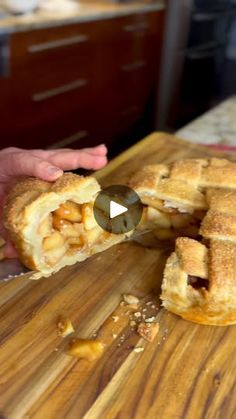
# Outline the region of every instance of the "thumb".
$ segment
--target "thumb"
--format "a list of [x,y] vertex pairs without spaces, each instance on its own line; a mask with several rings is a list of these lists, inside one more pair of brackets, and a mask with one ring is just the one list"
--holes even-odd
[[35,156],[30,153],[22,152],[10,152],[0,156],[0,180],[3,181],[7,177],[24,175],[33,176],[45,180],[50,181],[54,181],[63,174],[62,170],[56,166],[40,158]]

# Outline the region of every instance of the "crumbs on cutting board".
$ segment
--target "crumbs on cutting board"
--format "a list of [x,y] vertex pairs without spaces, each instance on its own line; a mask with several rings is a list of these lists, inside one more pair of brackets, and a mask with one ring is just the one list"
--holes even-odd
[[[81,359],[85,359],[89,361],[93,361],[100,357],[103,353],[105,345],[101,342],[99,340],[78,338],[73,337],[69,342],[68,348],[67,350],[67,354],[73,357]],[[56,323],[58,336],[62,338],[66,338],[66,337],[75,333],[74,327],[71,321],[68,317],[60,316]],[[59,349],[57,347],[53,349],[57,353]]]
[[112,318],[115,323],[119,320],[119,316],[112,316]]
[[128,304],[129,305],[134,305],[132,304],[136,305],[139,304],[139,299],[133,295],[131,294],[123,294],[123,298],[124,302]]
[[144,347],[135,347],[134,350],[135,353],[139,353],[144,351]]
[[[119,304],[122,310],[117,316],[117,313],[113,314],[111,317],[114,323],[117,323],[122,320],[123,316],[128,317],[129,324],[129,328],[132,332],[136,332],[139,336],[143,338],[148,342],[153,342],[157,335],[159,331],[159,324],[156,320],[156,316],[159,310],[157,302],[152,299],[145,301],[141,300],[136,296],[132,294],[123,294],[122,300]],[[112,330],[112,336],[114,340],[117,339],[117,347],[121,347],[124,343],[127,337],[124,333],[119,335],[115,329],[116,325],[114,324],[114,328]],[[136,348],[135,346],[134,351],[138,353],[142,351],[144,348],[141,350]]]
[[[72,335],[72,339],[70,339],[67,354],[79,358],[86,359],[92,361],[98,358],[103,354],[105,346],[109,345],[115,341],[118,348],[126,344],[126,349],[131,349],[137,354],[144,351],[144,346],[135,346],[134,339],[137,335],[144,339],[145,341],[150,343],[154,341],[158,334],[160,325],[157,321],[157,316],[159,309],[157,298],[153,297],[148,299],[142,299],[132,294],[123,294],[122,298],[116,310],[110,315],[99,329],[95,330],[91,333],[92,338],[84,339],[75,336],[75,330],[72,323],[68,318],[61,316],[57,322],[57,327],[58,335],[63,338]],[[162,338],[163,342],[166,338],[169,330],[165,328]],[[53,350],[57,351],[58,347]],[[160,345],[160,340],[157,344]]]
[[89,361],[93,361],[101,357],[102,353],[103,355],[105,345],[101,342],[96,340],[88,339],[75,338],[70,341],[69,346],[67,353],[72,356],[81,359],[86,359]]
[[9,274],[7,277],[3,278],[4,283],[5,282],[10,281],[10,280],[18,277],[21,276],[25,275],[27,272],[21,272],[21,273],[14,275]]
[[64,338],[71,334],[75,331],[73,326],[71,320],[65,317],[60,316],[57,322],[57,325],[58,335]]
[[146,340],[150,342],[152,342],[155,338],[158,333],[159,329],[159,323],[150,323],[140,322],[137,329],[138,334]]

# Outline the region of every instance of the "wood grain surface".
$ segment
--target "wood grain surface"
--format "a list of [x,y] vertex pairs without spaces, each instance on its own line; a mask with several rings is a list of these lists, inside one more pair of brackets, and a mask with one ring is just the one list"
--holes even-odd
[[[128,242],[117,246],[84,262],[64,269],[50,278],[38,281],[30,281],[26,275],[0,284],[0,416],[7,418],[22,418],[47,419],[51,418],[92,419],[161,418],[166,419],[191,418],[236,418],[235,390],[236,384],[236,326],[216,327],[202,326],[185,321],[160,307],[159,296],[164,264],[169,252],[166,248],[146,248],[134,242]],[[148,163],[173,161],[185,157],[211,156],[216,151],[183,142],[168,135],[154,133],[110,163],[105,169],[97,172],[96,176],[103,185],[126,182],[130,175],[142,165]],[[95,334],[105,345],[105,351],[101,359],[91,362],[72,358],[66,353],[69,338],[62,339],[57,335],[56,324],[59,315],[68,316],[74,324],[77,336],[88,338]],[[130,326],[129,310],[120,304],[123,293],[131,293],[139,297],[141,302],[153,301],[158,308],[153,310],[160,325],[160,331],[154,342],[149,343],[140,338]],[[134,351],[134,347],[143,347],[145,351],[138,353]],[[111,317],[115,315],[119,317],[116,323]]]

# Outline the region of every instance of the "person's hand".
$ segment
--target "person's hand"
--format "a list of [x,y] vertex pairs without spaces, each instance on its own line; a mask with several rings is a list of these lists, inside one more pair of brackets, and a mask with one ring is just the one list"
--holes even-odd
[[21,176],[33,176],[48,181],[54,181],[62,175],[64,170],[74,170],[79,168],[96,170],[101,168],[107,164],[107,149],[105,145],[101,145],[93,148],[87,148],[79,150],[65,149],[43,150],[26,150],[12,147],[4,149],[0,151],[0,235],[5,239],[6,243],[3,250],[5,257],[17,257],[17,253],[9,239],[7,233],[2,224],[2,212],[6,195],[9,189],[17,180]]

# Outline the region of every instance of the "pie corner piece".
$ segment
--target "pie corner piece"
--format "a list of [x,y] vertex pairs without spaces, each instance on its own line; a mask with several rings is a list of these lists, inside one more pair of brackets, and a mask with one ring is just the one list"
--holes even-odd
[[[236,323],[236,216],[235,212],[236,196],[236,164],[223,159],[187,159],[167,165],[163,171],[163,165],[155,165],[144,168],[132,178],[130,183],[140,194],[142,202],[146,207],[140,228],[152,227],[155,235],[163,229],[163,217],[165,217],[165,237],[175,237],[175,249],[168,258],[165,267],[161,294],[162,304],[165,308],[187,320],[202,324],[224,326]],[[183,190],[189,191],[186,195]]]

